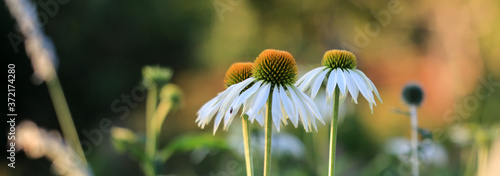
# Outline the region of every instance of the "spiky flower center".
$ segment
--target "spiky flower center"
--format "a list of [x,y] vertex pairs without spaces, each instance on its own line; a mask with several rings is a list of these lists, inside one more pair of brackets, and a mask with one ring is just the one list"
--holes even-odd
[[293,84],[295,81],[298,70],[295,60],[289,52],[285,51],[270,49],[266,49],[256,58],[254,67],[253,72],[254,77],[259,80],[263,80],[274,85],[278,85]]
[[347,69],[352,69],[356,68],[357,64],[357,62],[356,58],[354,54],[348,51],[342,50],[330,50],[325,53],[323,57],[322,64],[327,67],[334,69],[336,68]]
[[224,81],[227,87],[232,86],[230,85],[236,84],[243,81],[248,78],[252,76],[252,73],[253,63],[249,62],[241,62],[239,63],[235,63],[232,65],[230,67],[226,73],[226,76]]

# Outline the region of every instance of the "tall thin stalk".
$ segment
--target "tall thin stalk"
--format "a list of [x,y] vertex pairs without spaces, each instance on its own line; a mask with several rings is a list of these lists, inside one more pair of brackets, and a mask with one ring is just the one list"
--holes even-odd
[[156,109],[157,103],[157,87],[155,86],[151,86],[148,91],[148,95],[146,105],[146,144],[145,149],[146,157],[144,169],[145,169],[146,175],[150,176],[154,176],[156,173],[155,164],[154,164],[156,148],[156,137],[155,132],[156,134],[155,126],[153,123],[153,121]]
[[484,144],[479,144],[477,154],[477,176],[486,176],[486,172],[488,163],[488,158],[489,154],[488,147],[484,146]]
[[335,174],[335,169],[336,149],[337,131],[339,108],[340,101],[339,103],[339,97],[340,91],[338,87],[336,87],[334,93],[335,99],[334,97],[333,108],[333,118],[331,123],[330,136],[330,147],[329,154],[330,152],[329,159],[329,168],[328,175],[330,176],[334,176]]
[[411,125],[412,136],[411,137],[411,157],[410,161],[412,165],[412,176],[418,176],[419,174],[419,170],[418,151],[418,126],[417,109],[415,105],[410,105]]
[[265,120],[265,145],[264,164],[264,171],[263,176],[270,176],[271,170],[271,155],[272,135],[272,93],[270,93],[269,98],[267,104],[267,114]]
[[82,148],[80,142],[70,111],[57,75],[53,75],[55,76],[51,79],[46,81],[49,93],[53,102],[54,107],[64,138],[80,157],[83,164],[87,167],[87,162]]
[[248,120],[248,116],[247,115],[243,115],[242,118],[242,127],[244,144],[245,156],[245,160],[246,166],[247,176],[254,176],[253,167],[253,162],[251,150],[250,135]]

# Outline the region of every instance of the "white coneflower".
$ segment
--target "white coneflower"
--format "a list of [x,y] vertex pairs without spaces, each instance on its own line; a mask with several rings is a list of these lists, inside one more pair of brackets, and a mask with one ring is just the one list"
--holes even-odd
[[381,103],[382,101],[377,89],[371,80],[360,70],[356,69],[357,63],[355,55],[348,51],[340,50],[330,50],[324,54],[322,62],[323,66],[317,68],[310,71],[298,80],[296,84],[299,89],[305,92],[310,92],[312,100],[315,98],[323,82],[326,81],[326,93],[329,100],[333,101],[334,91],[338,86],[342,96],[346,96],[350,93],[355,103],[357,103],[357,99],[360,92],[369,103],[371,111],[373,112],[373,105],[376,105],[375,99],[373,93],[377,96]]
[[[227,97],[233,97],[235,100],[229,109],[237,109],[243,106],[243,113],[248,115],[250,120],[257,120],[261,125],[265,120],[266,107],[272,114],[274,125],[279,132],[281,123],[287,124],[288,118],[296,128],[301,120],[305,130],[310,132],[313,128],[317,131],[316,119],[324,123],[318,109],[312,100],[305,94],[301,91],[293,84],[296,78],[298,68],[292,55],[285,51],[271,49],[267,49],[256,58],[252,77],[236,85],[240,88],[249,88],[239,95],[237,90],[233,93],[229,93]],[[267,100],[269,106],[265,106]]]
[[[224,129],[227,130],[230,124],[238,112],[240,108],[229,108],[230,113],[223,114],[228,110],[227,107],[229,106],[221,106],[223,102],[228,104],[235,99],[232,97],[227,97],[230,99],[223,100],[229,92],[233,92],[237,90],[236,94],[232,95],[238,95],[241,93],[240,89],[245,90],[245,87],[233,86],[233,85],[244,81],[252,75],[253,63],[247,62],[245,63],[236,63],[231,66],[228,70],[226,74],[225,82],[228,87],[227,90],[205,104],[198,112],[198,117],[196,121],[200,127],[204,128],[205,125],[209,123],[215,114],[217,113],[216,118],[214,124],[214,135],[216,131],[222,120],[222,117],[226,116],[225,117]],[[247,176],[253,176],[253,165],[252,156],[250,148],[250,142],[248,118],[246,115],[242,114],[242,128],[244,145],[245,153],[245,160],[246,166]]]
[[306,95],[293,85],[296,78],[298,68],[292,55],[285,51],[270,49],[266,49],[256,58],[251,77],[240,83],[234,85],[236,88],[230,91],[226,90],[221,96],[222,98],[214,103],[221,102],[221,107],[227,110],[225,115],[235,113],[234,109],[238,110],[240,107],[244,107],[242,113],[248,115],[250,120],[256,120],[260,123],[264,122],[265,130],[265,135],[264,176],[270,175],[271,147],[272,126],[273,122],[275,127],[279,131],[282,122],[286,125],[288,118],[297,127],[300,119],[306,131],[310,131],[313,128],[317,130],[315,118],[324,123],[318,109],[312,100]]
[[[339,106],[348,94],[349,92],[355,103],[357,103],[357,98],[360,92],[368,102],[371,110],[373,114],[373,105],[376,105],[375,99],[373,94],[374,92],[378,99],[382,102],[379,94],[375,86],[365,74],[356,68],[357,64],[356,57],[350,52],[342,50],[330,50],[324,54],[322,62],[323,66],[317,68],[307,73],[297,81],[296,85],[298,86],[300,90],[305,92],[310,91],[311,95],[311,98],[315,98],[323,82],[326,80],[326,93],[329,100],[334,102],[333,113],[333,119],[331,124],[330,139],[329,174],[329,176],[333,176],[335,168],[335,158],[337,134],[337,125]],[[342,98],[340,100],[340,94],[342,94]]]
[[[229,125],[232,121],[240,109],[234,108],[230,110],[230,106],[234,100],[234,97],[239,95],[241,91],[245,89],[245,86],[237,83],[247,83],[251,81],[246,79],[250,78],[252,74],[253,63],[249,62],[245,62],[243,63],[236,63],[231,66],[226,73],[226,77],[224,81],[227,87],[225,91],[220,93],[214,98],[209,101],[202,106],[198,112],[198,117],[195,122],[202,128],[203,128],[215,117],[213,133],[217,131],[218,127],[222,121],[223,117],[225,117],[224,129],[227,130]],[[227,103],[222,106],[223,102]],[[227,110],[230,112],[226,114]]]

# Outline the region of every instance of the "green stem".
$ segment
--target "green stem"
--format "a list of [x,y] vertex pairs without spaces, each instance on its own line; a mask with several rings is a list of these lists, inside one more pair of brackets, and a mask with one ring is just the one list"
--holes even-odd
[[486,172],[488,161],[488,147],[484,146],[484,144],[480,144],[478,147],[477,162],[477,176],[484,176],[486,175],[485,171]]
[[330,134],[330,149],[329,154],[330,152],[329,159],[329,170],[328,175],[330,176],[334,176],[335,174],[335,169],[336,149],[337,131],[337,127],[339,108],[339,97],[340,91],[338,87],[335,88],[334,96],[335,96],[333,104],[333,117],[331,125]]
[[264,171],[263,176],[270,176],[271,170],[271,157],[272,129],[272,93],[270,93],[269,98],[267,104],[267,116],[265,120],[265,145],[264,164]]
[[[478,157],[477,152],[476,153],[478,147],[477,145],[473,145],[469,152],[469,156],[466,162],[465,169],[463,175],[466,176],[471,176],[475,175],[474,170],[477,165],[474,163]],[[464,151],[461,152],[464,153]]]
[[418,176],[419,174],[419,170],[418,151],[418,122],[416,106],[412,105],[410,107],[412,135],[411,139],[411,143],[412,153],[410,161],[412,164],[412,176]]
[[58,77],[54,75],[53,79],[47,80],[46,82],[48,89],[50,95],[53,102],[54,107],[64,138],[80,157],[83,164],[87,167],[87,162],[82,148],[80,142],[70,111],[61,86]]
[[145,169],[146,175],[150,176],[154,176],[156,173],[155,164],[154,164],[156,148],[156,143],[155,126],[153,123],[154,116],[155,114],[157,103],[157,90],[156,86],[152,86],[148,91],[148,95],[146,105],[146,139],[145,154],[146,152]]
[[161,132],[162,125],[164,122],[166,118],[166,117],[172,109],[172,102],[171,102],[167,100],[161,100],[156,110],[152,124],[153,125],[155,126],[155,134],[156,138],[154,139],[158,140],[159,137]]
[[245,152],[245,158],[246,166],[247,176],[254,176],[253,171],[253,164],[251,151],[249,127],[248,121],[248,117],[247,115],[243,115],[242,118],[242,124],[243,136]]

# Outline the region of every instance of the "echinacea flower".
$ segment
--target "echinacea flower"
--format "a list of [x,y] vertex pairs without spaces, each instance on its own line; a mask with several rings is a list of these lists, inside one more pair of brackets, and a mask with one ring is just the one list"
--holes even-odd
[[[250,78],[252,74],[253,63],[249,62],[242,63],[236,63],[232,65],[228,70],[224,81],[227,87],[227,89],[219,94],[214,98],[209,101],[202,106],[198,112],[198,117],[195,122],[202,128],[203,128],[215,117],[214,127],[213,131],[214,135],[224,116],[225,118],[224,129],[227,129],[230,123],[238,112],[240,108],[230,108],[232,103],[237,95],[238,96],[245,87],[247,87],[237,83],[248,83],[251,81],[246,78]],[[225,112],[229,111],[229,113]]]
[[[235,96],[239,96],[241,92],[246,90],[246,87],[238,84],[238,83],[243,82],[250,82],[246,80],[252,75],[253,63],[247,63],[236,63],[231,66],[228,70],[226,74],[225,83],[228,88],[222,93],[202,106],[202,107],[198,112],[198,119],[195,121],[203,128],[207,124],[208,124],[215,114],[217,114],[214,124],[214,135],[223,118],[221,117],[225,117],[224,129],[227,129],[234,118],[236,114],[238,114],[240,107],[234,108],[230,106],[235,100]],[[252,156],[250,148],[250,132],[249,128],[248,119],[243,113],[242,116],[242,125],[243,137],[245,153],[245,160],[246,166],[247,176],[253,176],[253,167]]]
[[371,80],[360,70],[356,69],[357,63],[356,57],[351,52],[342,50],[330,50],[324,54],[322,62],[323,66],[317,68],[310,71],[298,80],[296,84],[301,91],[310,92],[312,100],[315,98],[323,82],[326,81],[326,92],[329,100],[332,102],[335,88],[338,87],[341,93],[341,96],[345,98],[349,92],[355,103],[357,103],[357,99],[360,92],[369,103],[371,111],[373,112],[373,105],[376,105],[375,99],[373,93],[376,95],[380,102],[382,101],[377,89]]
[[326,79],[326,90],[327,98],[334,102],[333,111],[333,118],[331,122],[330,139],[329,166],[328,176],[333,176],[335,172],[336,142],[337,138],[337,125],[339,110],[339,106],[349,93],[356,104],[357,100],[360,91],[368,102],[371,110],[373,114],[373,105],[376,105],[375,99],[373,93],[377,96],[381,103],[382,101],[379,94],[375,86],[365,74],[356,68],[357,64],[356,57],[350,52],[342,50],[329,50],[324,54],[322,62],[323,66],[317,68],[307,73],[297,81],[296,85],[304,92],[309,91],[313,100],[315,98],[322,84]]
[[[306,131],[310,131],[313,127],[317,131],[316,119],[324,123],[318,109],[312,100],[305,94],[301,91],[293,84],[296,78],[298,68],[292,55],[285,51],[271,49],[267,49],[256,58],[253,69],[253,76],[242,82],[235,85],[242,93],[235,96],[239,91],[235,91],[232,95],[230,92],[228,97],[235,97],[230,109],[238,109],[243,106],[242,114],[247,114],[250,121],[257,120],[261,125],[265,121],[264,117],[266,112],[266,108],[270,108],[274,125],[279,132],[281,123],[286,125],[288,118],[296,128],[300,119]],[[271,107],[265,105],[269,99]]]
[[233,116],[243,106],[242,114],[246,114],[251,121],[256,120],[262,124],[264,121],[265,135],[264,176],[270,176],[271,160],[272,126],[274,125],[279,132],[281,123],[286,124],[288,119],[297,127],[300,118],[306,131],[308,131],[313,128],[317,130],[315,118],[324,123],[317,107],[311,99],[297,88],[293,84],[296,78],[298,68],[292,55],[285,51],[270,49],[265,50],[256,58],[252,72],[252,77],[232,86],[233,90],[225,90],[213,104],[221,103],[220,108],[224,114],[216,116],[216,120],[224,116]]

